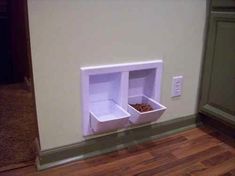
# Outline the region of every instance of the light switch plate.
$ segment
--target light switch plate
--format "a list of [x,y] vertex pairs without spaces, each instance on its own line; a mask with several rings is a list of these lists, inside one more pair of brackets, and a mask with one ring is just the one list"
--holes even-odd
[[182,92],[183,77],[184,76],[174,76],[172,79],[172,85],[171,96],[174,97],[181,96]]

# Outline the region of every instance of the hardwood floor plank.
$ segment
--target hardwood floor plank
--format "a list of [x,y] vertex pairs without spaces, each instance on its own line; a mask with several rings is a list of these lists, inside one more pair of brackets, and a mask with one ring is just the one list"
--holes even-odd
[[229,171],[219,176],[235,176],[235,169],[233,169]]
[[123,174],[126,175],[137,175],[137,174],[146,170],[161,166],[167,163],[172,162],[177,160],[177,158],[171,154],[169,153],[162,153],[164,154],[155,155],[155,157],[153,159],[144,161],[145,162],[140,162],[139,164],[132,167],[127,167],[124,169],[123,170]]
[[193,130],[185,131],[179,134],[180,136],[184,136],[186,138],[190,140],[193,139],[206,135],[210,135],[208,134],[212,133],[216,131],[212,128],[209,128],[205,126],[202,126],[202,127],[191,129]]
[[155,167],[155,168],[144,171],[137,174],[135,175],[143,176],[147,176],[156,174],[167,175],[167,173],[169,173],[182,168],[187,167],[202,160],[202,158],[209,158],[217,154],[217,153],[224,152],[224,150],[223,148],[219,146],[215,146],[215,147],[210,148],[201,152],[197,153],[175,161],[171,162],[159,167]]
[[204,135],[206,136],[202,136],[189,141],[187,144],[181,147],[176,150],[175,150],[171,153],[176,156],[176,157],[180,159],[181,158],[185,158],[183,157],[189,156],[196,153],[200,152],[215,146],[219,144],[221,141],[212,137],[208,135]]
[[204,175],[208,176],[219,175],[228,176],[235,175],[235,140],[213,129],[204,127],[202,128],[195,128],[169,137],[135,146],[122,150],[99,156],[82,160],[58,167],[39,172],[32,166],[0,173],[0,176],[121,176],[144,175],[150,176],[154,175],[161,176],[183,176]]
[[214,166],[224,162],[225,161],[234,157],[235,155],[229,151],[225,151],[227,152],[224,152],[215,156],[205,160],[200,163],[204,164],[206,166],[211,167],[209,166]]
[[210,167],[204,171],[192,174],[194,176],[208,176],[208,173],[211,176],[218,176],[226,173],[235,168],[235,157],[234,157],[230,159],[223,162],[223,163]]
[[[175,171],[168,173],[167,172],[167,176],[189,176],[195,173],[203,171],[207,169],[207,167],[201,163],[199,162],[200,163],[193,164],[189,166],[185,167],[185,166]],[[163,175],[166,173],[162,173]],[[155,174],[158,175],[160,174]]]
[[[121,174],[124,167],[132,167],[144,161],[150,160],[154,158],[153,157],[149,152],[145,152],[140,154],[126,157],[122,159],[111,162],[103,165],[97,166],[92,167],[80,170],[79,174],[83,176],[84,174],[84,176],[88,174],[89,175],[96,175],[94,176],[100,175],[104,175],[108,173],[111,174],[109,173]],[[71,175],[72,176],[77,174],[78,173],[70,174],[69,175],[69,176]],[[105,167],[105,171],[104,169]]]
[[170,152],[174,151],[186,145],[188,145],[186,144],[190,141],[188,140],[184,137],[180,136],[183,139],[176,141],[170,141],[165,143],[165,145],[162,145],[162,148],[160,145],[156,144],[156,146],[150,149],[150,153],[151,152],[153,156],[160,154],[158,153],[163,153]]

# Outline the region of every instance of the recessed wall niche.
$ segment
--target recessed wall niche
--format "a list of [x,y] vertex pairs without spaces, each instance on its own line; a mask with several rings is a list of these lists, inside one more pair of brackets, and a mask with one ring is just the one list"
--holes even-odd
[[121,72],[115,73],[110,73],[94,75],[89,76],[89,95],[90,117],[91,129],[96,133],[98,133],[124,128],[128,121],[130,114],[125,111],[121,106],[122,105],[121,100],[122,95],[121,82]]
[[[160,104],[160,94],[162,71],[162,67],[163,63],[162,60],[157,60],[153,61],[139,62],[132,63],[109,65],[89,67],[81,67],[81,83],[82,109],[83,131],[84,136],[88,136],[98,134],[114,131],[120,129],[124,129],[129,126],[137,124],[149,123],[158,119],[166,109],[166,107]],[[149,112],[141,112],[130,105],[135,104],[142,104],[149,104],[152,108]]]

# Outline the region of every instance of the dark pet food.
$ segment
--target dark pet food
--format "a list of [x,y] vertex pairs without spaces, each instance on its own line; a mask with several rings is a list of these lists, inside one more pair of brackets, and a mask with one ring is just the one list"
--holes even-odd
[[131,106],[140,112],[146,112],[154,110],[153,109],[149,104],[143,103],[140,104],[136,103],[138,104],[130,104]]

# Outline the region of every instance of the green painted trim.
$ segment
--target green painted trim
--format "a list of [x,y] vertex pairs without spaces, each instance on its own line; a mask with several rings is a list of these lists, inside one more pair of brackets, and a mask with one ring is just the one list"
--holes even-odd
[[199,109],[208,103],[209,94],[211,86],[210,88],[210,86],[213,68],[213,63],[215,50],[215,46],[217,30],[217,23],[221,21],[234,21],[235,19],[235,12],[226,12],[210,11],[209,22],[208,27],[207,38],[205,46],[205,51],[204,55],[202,72],[201,79],[200,96]]
[[202,70],[201,77],[201,84],[200,89],[199,104],[198,111],[203,114],[210,117],[217,118],[219,121],[229,123],[230,125],[234,125],[235,119],[234,121],[235,117],[231,112],[229,115],[228,109],[226,113],[222,108],[220,109],[218,108],[213,105],[209,100],[209,94],[211,91],[213,87],[211,87],[211,82],[213,71],[213,66],[215,50],[215,45],[217,34],[218,23],[222,21],[225,22],[235,22],[235,11],[230,11],[225,8],[222,10],[224,11],[218,11],[218,9],[213,9],[213,7],[227,7],[231,7],[232,3],[235,5],[235,1],[233,0],[212,0],[211,3],[211,7],[207,10],[209,10],[208,29],[205,45]]
[[224,111],[212,106],[208,104],[207,104],[201,108],[201,112],[207,115],[208,116],[216,117],[218,120],[227,122],[228,123],[232,125],[233,126],[235,126],[235,116],[231,114],[227,113]]
[[79,143],[66,146],[46,151],[41,151],[38,156],[36,160],[37,169],[42,170],[79,160],[119,150],[145,142],[151,141],[177,133],[185,130],[193,128],[201,124],[201,123],[197,115],[191,115],[189,116],[183,117],[164,122],[154,124],[137,128],[131,129],[117,133],[104,136],[87,140]]
[[207,41],[209,33],[209,27],[211,11],[211,0],[207,0],[206,7],[206,15],[205,24],[203,40],[203,45],[202,58],[203,58],[201,63],[200,78],[200,84],[199,91],[200,93],[198,97],[198,101],[196,102],[200,102],[197,105],[197,111],[199,111],[203,103],[202,97],[202,93],[204,89],[205,91],[204,85],[202,84],[204,80],[204,76],[206,69],[204,65],[205,65],[206,61],[207,49],[207,45],[208,47]]
[[212,0],[212,8],[215,9],[219,10],[220,9],[224,9],[222,10],[226,9],[230,9],[230,8],[234,9],[235,7],[235,1],[233,0]]
[[224,120],[220,120],[220,119],[209,116],[199,113],[198,115],[201,120],[203,124],[204,125],[209,126],[216,129],[217,130],[218,130],[231,137],[235,139],[235,126],[230,123],[225,122]]

